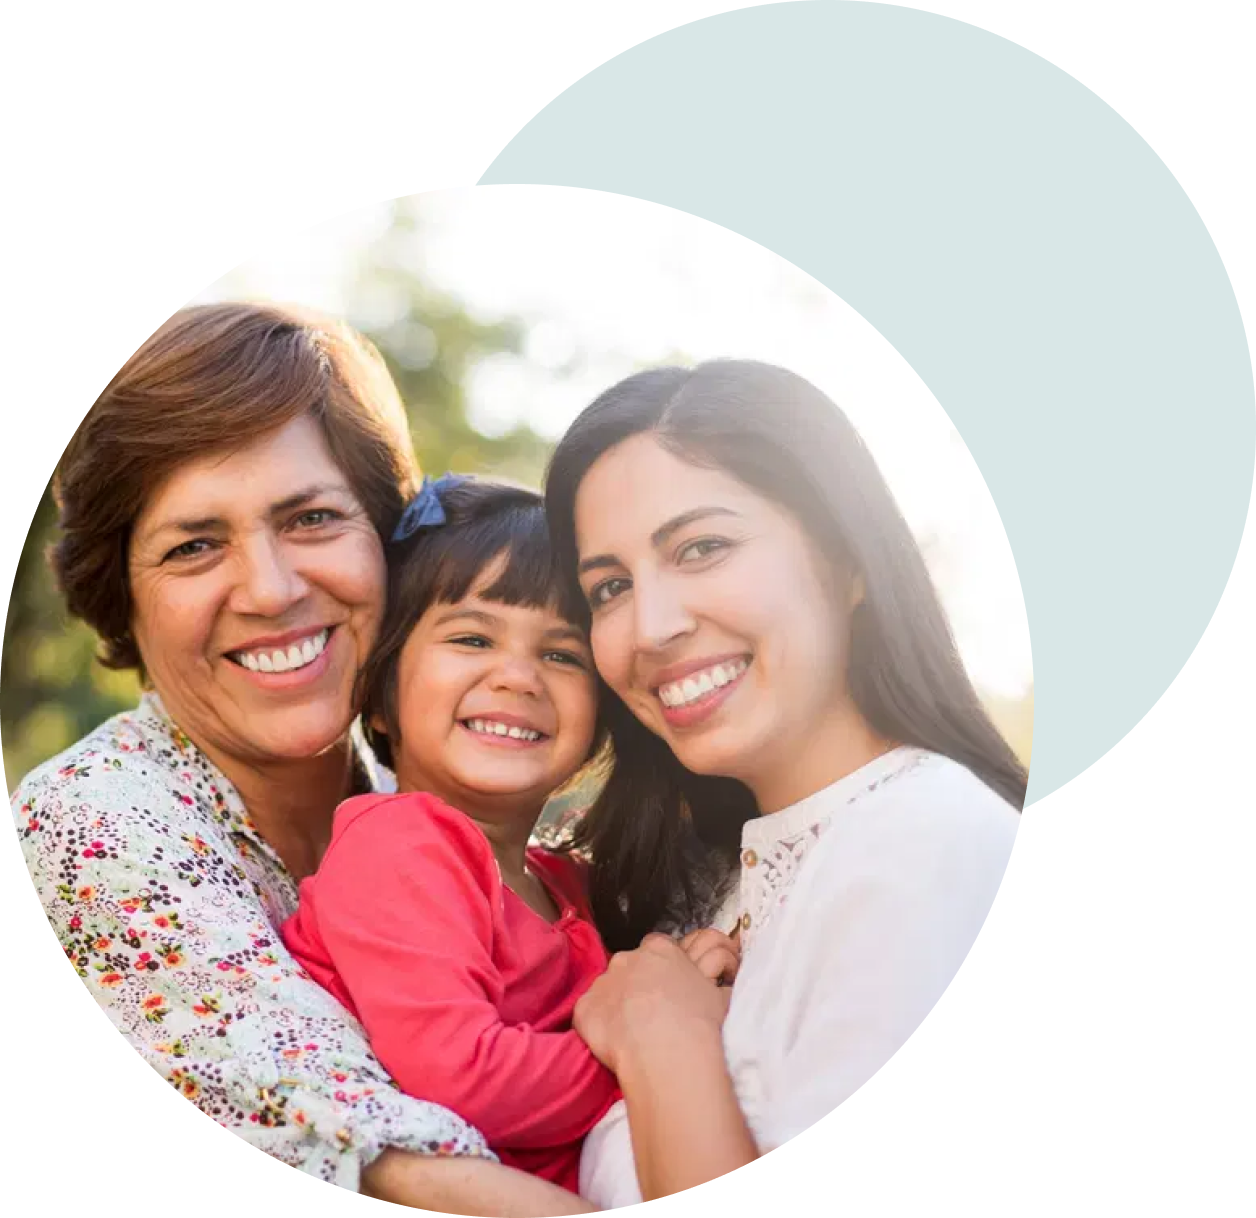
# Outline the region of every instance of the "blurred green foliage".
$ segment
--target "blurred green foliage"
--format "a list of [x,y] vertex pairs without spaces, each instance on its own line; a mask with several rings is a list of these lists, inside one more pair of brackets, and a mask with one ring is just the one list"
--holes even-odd
[[[366,249],[346,287],[346,319],[375,342],[385,358],[408,407],[415,448],[425,472],[451,471],[490,473],[539,486],[551,444],[524,424],[501,436],[486,437],[469,422],[465,392],[468,375],[479,361],[498,354],[520,354],[527,333],[522,322],[477,320],[454,298],[434,287],[423,274],[423,232],[414,208],[399,200],[381,234]],[[97,642],[88,628],[67,618],[43,557],[55,534],[55,506],[46,492],[34,516],[15,576],[0,663],[0,735],[10,792],[29,769],[59,752],[110,715],[134,705],[140,688],[133,674],[112,672],[93,662]],[[1024,760],[1028,761],[1032,729],[1032,689],[1026,699],[989,702],[996,721]],[[583,791],[566,793],[556,806],[588,798]]]

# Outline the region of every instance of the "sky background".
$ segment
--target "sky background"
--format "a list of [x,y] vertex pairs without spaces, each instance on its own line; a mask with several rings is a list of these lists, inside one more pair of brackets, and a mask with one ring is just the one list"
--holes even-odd
[[[555,440],[583,407],[611,383],[646,364],[726,357],[756,358],[786,366],[810,379],[844,409],[869,445],[926,554],[971,675],[986,694],[1017,698],[1032,682],[1030,640],[1015,562],[984,480],[948,417],[915,372],[863,318],[817,281],[775,254],[721,227],[669,208],[605,193],[556,187],[496,186],[433,192],[404,201],[419,221],[415,234],[388,251],[389,261],[456,297],[477,320],[516,318],[526,327],[521,355],[493,355],[474,368],[467,385],[470,420],[484,434],[502,434],[521,420]],[[198,300],[250,297],[300,302],[382,328],[405,304],[386,283],[354,282],[363,255],[388,235],[393,205],[381,204],[275,241],[197,296]]]

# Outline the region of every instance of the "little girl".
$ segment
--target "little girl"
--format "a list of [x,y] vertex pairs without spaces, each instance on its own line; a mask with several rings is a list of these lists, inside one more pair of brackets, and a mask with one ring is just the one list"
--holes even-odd
[[357,796],[338,808],[331,841],[318,872],[300,885],[300,910],[283,928],[283,940],[308,972],[359,1018],[378,1057],[403,1091],[451,1108],[480,1128],[503,1161],[575,1191],[581,1141],[618,1096],[615,1080],[571,1029],[575,1002],[607,965],[607,954],[591,922],[576,861],[527,845],[546,798],[588,762],[600,740],[595,674],[577,606],[563,602],[554,576],[542,500],[522,488],[449,477],[425,485],[398,525],[387,606],[378,644],[362,674],[363,722],[376,752],[397,774],[398,794]]

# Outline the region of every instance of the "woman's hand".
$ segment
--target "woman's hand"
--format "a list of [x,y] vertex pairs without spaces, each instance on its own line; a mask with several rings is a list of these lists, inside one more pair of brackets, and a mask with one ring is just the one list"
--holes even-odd
[[607,970],[580,999],[574,1011],[574,1026],[595,1055],[617,1075],[626,1102],[638,1177],[645,1200],[668,1195],[723,1174],[755,1159],[759,1153],[740,1110],[725,1061],[722,1034],[732,989],[715,983],[735,975],[738,959],[736,944],[716,931],[698,931],[678,943],[658,934],[647,936],[637,950],[614,955]]
[[[689,949],[660,934],[650,934],[636,950],[613,955],[607,970],[578,1001],[574,1013],[574,1027],[600,1062],[622,1076],[625,1056],[649,1055],[656,1046],[674,1046],[682,1036],[719,1041],[731,991],[712,983],[729,968],[728,949],[708,938],[686,937],[692,941]],[[720,937],[718,932],[697,932]],[[695,950],[699,963],[689,953]]]
[[737,974],[740,961],[739,944],[727,935],[714,929],[709,928],[692,931],[678,942],[689,958],[705,976],[720,985],[731,985]]

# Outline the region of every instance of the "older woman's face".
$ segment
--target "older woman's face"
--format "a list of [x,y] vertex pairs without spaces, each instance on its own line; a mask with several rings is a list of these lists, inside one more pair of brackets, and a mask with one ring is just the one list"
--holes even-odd
[[135,524],[129,555],[129,575],[134,607],[132,629],[149,678],[176,722],[215,759],[257,764],[315,756],[341,739],[353,718],[353,681],[376,636],[385,594],[385,563],[379,537],[311,417],[302,417],[245,448],[191,459],[155,491]]

